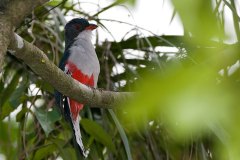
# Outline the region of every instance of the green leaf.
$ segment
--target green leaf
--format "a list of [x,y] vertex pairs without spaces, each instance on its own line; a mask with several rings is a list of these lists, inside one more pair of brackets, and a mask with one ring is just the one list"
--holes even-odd
[[[26,89],[26,85],[23,85],[23,81],[19,84],[19,81],[21,77],[22,71],[23,70],[17,70],[10,82],[7,86],[2,92],[0,99],[0,106],[2,107],[0,111],[0,119],[4,119],[7,116],[14,110],[17,108],[20,103],[20,98],[22,95],[23,90]],[[18,84],[19,86],[17,89]]]
[[132,6],[134,6],[136,4],[136,0],[117,0],[118,3],[127,3],[131,5]]
[[[71,7],[72,3],[70,1],[66,0],[52,0],[48,2],[47,5],[50,6],[54,7],[60,4],[61,3],[63,3],[65,7]],[[64,3],[64,1],[65,1],[65,2]]]
[[40,160],[45,158],[52,154],[53,154],[54,151],[59,151],[61,158],[63,158],[63,160],[74,160],[78,159],[76,157],[75,150],[72,148],[64,148],[65,144],[66,146],[66,141],[62,139],[56,138],[50,138],[49,141],[45,142],[47,143],[41,147],[37,151],[34,157],[34,159]]
[[130,148],[129,144],[128,139],[124,130],[117,117],[112,109],[108,109],[108,110],[110,114],[113,119],[113,120],[115,123],[121,137],[125,148],[128,159],[128,160],[132,160],[132,157]]
[[65,160],[71,159],[70,158],[70,154],[69,156],[68,152],[64,151],[66,149],[63,149],[63,148],[66,143],[67,142],[61,139],[57,138],[58,139],[51,139],[51,140],[56,146],[60,152],[61,157]]
[[145,76],[144,81],[138,85],[139,87],[139,93],[129,105],[127,106],[129,115],[139,126],[143,127],[143,120],[152,120],[161,118],[167,125],[167,127],[171,129],[174,137],[180,139],[193,136],[198,136],[207,131],[210,124],[214,124],[215,122],[219,122],[223,119],[229,117],[229,111],[232,101],[237,94],[231,94],[231,89],[223,85],[215,85],[216,74],[214,70],[200,65],[190,69],[180,68],[177,66],[171,66],[163,75],[160,71]]
[[73,148],[68,147],[63,149],[62,149],[60,154],[64,160],[77,160],[76,153],[75,154],[75,149]]
[[28,83],[26,79],[23,76],[23,80],[20,83],[18,88],[14,91],[9,100],[9,102],[13,108],[17,108],[22,102],[23,99],[26,99],[25,92],[28,87]]
[[54,109],[51,111],[47,112],[41,109],[36,109],[36,110],[35,114],[38,120],[46,135],[47,137],[51,131],[54,130],[54,123],[60,119],[61,117],[59,113],[56,109]]
[[99,124],[91,120],[87,119],[82,119],[81,122],[81,124],[85,131],[95,138],[98,141],[110,149],[110,150],[115,151],[116,151],[114,144],[113,144],[111,136],[107,133],[106,132]]
[[[213,1],[199,0],[180,0],[182,1],[177,0],[173,0],[173,3],[176,9],[180,16],[186,31],[191,33],[193,37],[197,37],[196,42],[197,43],[205,44],[207,43],[209,39],[221,36],[223,36],[219,34],[221,32],[220,31],[217,25],[217,19],[213,12],[212,7],[213,9],[212,2]],[[192,40],[188,42],[192,43]]]
[[12,142],[17,142],[17,141],[19,137],[19,130],[17,125],[9,125],[9,123],[7,120],[6,122],[0,121],[0,132],[1,130],[0,137],[0,154],[5,154],[5,155],[9,160],[18,159],[19,157],[17,156],[16,143],[10,143],[9,138],[11,141]]
[[8,101],[11,95],[15,90],[18,84],[22,71],[16,71],[16,72],[11,80],[11,81],[7,86],[2,92],[0,102],[1,106],[4,105],[5,102]]
[[29,109],[26,107],[25,107],[17,114],[16,118],[16,122],[21,122],[24,117],[26,112],[28,112]]
[[[141,38],[139,36],[135,35],[126,40],[118,42],[112,42],[111,49],[112,50],[115,52],[115,51],[119,51],[119,49],[143,49],[143,50],[149,47],[149,42],[153,47],[160,46],[168,46],[172,47],[175,46],[179,47],[183,45],[179,42],[182,42],[183,38],[183,36],[152,36]],[[140,42],[142,43],[139,43]]]
[[35,155],[33,159],[36,160],[41,160],[43,159],[54,152],[57,148],[55,144],[48,144],[43,146],[37,150]]
[[48,93],[54,94],[54,88],[47,82],[43,80],[39,80],[36,82],[36,86],[39,88],[40,88],[45,91],[50,92]]

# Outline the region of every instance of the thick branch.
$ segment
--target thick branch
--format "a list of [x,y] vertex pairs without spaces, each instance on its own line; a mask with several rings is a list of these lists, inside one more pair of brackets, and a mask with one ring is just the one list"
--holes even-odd
[[2,70],[2,66],[4,61],[4,57],[7,50],[8,46],[10,42],[10,38],[9,38],[12,31],[12,26],[10,22],[6,20],[8,19],[4,18],[6,17],[0,16],[0,74]]
[[35,7],[39,6],[49,1],[50,0],[11,0],[7,6],[6,10],[4,12],[5,16],[8,17],[8,20],[11,21],[12,25],[14,26],[18,26],[24,19],[27,16],[33,11]]
[[42,77],[45,81],[49,83],[56,89],[63,94],[85,104],[89,104],[91,106],[99,107],[104,107],[109,108],[116,105],[129,99],[132,93],[122,92],[117,92],[105,91],[88,87],[82,84],[63,73],[57,66],[55,66],[41,50],[35,46],[27,42],[17,35],[15,34],[13,37],[10,47],[11,52],[18,58],[23,60],[35,73]]
[[[0,73],[1,71],[2,65],[4,60],[3,60],[9,44],[10,42],[11,34],[14,28],[20,24],[24,19],[24,17],[25,17],[31,13],[36,6],[41,5],[49,0],[11,0],[7,3],[1,3],[0,19]],[[2,5],[6,5],[7,6],[2,6]]]

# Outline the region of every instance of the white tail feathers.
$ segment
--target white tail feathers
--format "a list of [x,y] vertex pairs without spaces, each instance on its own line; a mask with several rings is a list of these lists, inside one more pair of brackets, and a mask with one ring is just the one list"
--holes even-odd
[[[82,138],[80,130],[80,116],[78,115],[75,121],[74,119],[71,113],[70,112],[71,116],[71,120],[73,127],[74,136],[75,136],[77,144],[81,150],[81,152],[85,158],[87,158],[89,153],[89,150],[85,150],[82,140]],[[70,103],[70,99],[68,98],[67,97],[69,109],[71,111]]]
[[71,115],[73,127],[76,140],[76,141],[79,146],[84,157],[87,158],[88,154],[89,154],[89,150],[85,150],[82,140],[82,136],[81,135],[79,123],[80,121],[80,117],[79,115],[75,121],[72,117]]

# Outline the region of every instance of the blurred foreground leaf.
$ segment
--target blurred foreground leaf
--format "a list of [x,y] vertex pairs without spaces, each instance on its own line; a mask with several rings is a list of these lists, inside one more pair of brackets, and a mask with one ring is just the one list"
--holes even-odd
[[[220,75],[216,72],[214,68],[207,67],[206,65],[197,65],[190,68],[182,68],[178,66],[170,66],[164,73],[156,71],[154,74],[147,74],[140,84],[138,84],[138,90],[139,92],[135,99],[127,105],[128,115],[128,120],[132,120],[141,128],[142,128],[151,121],[161,121],[168,130],[172,138],[178,141],[191,140],[191,138],[204,136],[207,133],[212,133],[218,135],[227,131],[231,138],[228,138],[226,135],[217,137],[224,142],[230,144],[223,147],[220,152],[222,156],[227,154],[227,152],[223,152],[226,146],[234,158],[233,159],[240,158],[237,149],[236,141],[240,140],[240,138],[234,135],[240,133],[239,127],[235,125],[235,121],[239,121],[239,116],[233,112],[240,112],[239,104],[240,102],[238,97],[240,86],[234,81],[222,79]],[[220,125],[222,129],[217,129],[215,128]],[[232,138],[234,137],[235,141]]]
[[147,75],[145,80],[139,86],[139,93],[135,100],[128,106],[130,115],[139,125],[143,125],[142,121],[143,117],[151,119],[156,119],[163,117],[177,136],[188,136],[188,134],[197,133],[201,133],[202,129],[206,129],[208,124],[223,120],[229,116],[228,111],[233,98],[234,98],[229,90],[220,84],[216,84],[216,74],[207,68],[197,68],[185,69],[172,67],[163,75],[157,71],[154,75]]
[[187,35],[189,31],[190,32],[190,36],[195,37],[197,37],[196,41],[189,41],[189,43],[207,44],[207,43],[210,39],[223,36],[222,32],[220,35],[220,31],[217,24],[217,19],[215,14],[214,16],[212,2],[211,0],[193,0],[195,1],[189,0],[181,0],[183,1],[176,0],[172,0],[173,3],[177,11],[180,15],[182,21],[184,25],[184,27],[187,32]]
[[100,125],[93,121],[88,119],[82,119],[81,122],[81,124],[85,131],[89,134],[95,138],[93,139],[95,139],[100,142],[111,150],[114,151],[116,151],[115,147],[112,141],[111,136],[107,133],[103,129]]

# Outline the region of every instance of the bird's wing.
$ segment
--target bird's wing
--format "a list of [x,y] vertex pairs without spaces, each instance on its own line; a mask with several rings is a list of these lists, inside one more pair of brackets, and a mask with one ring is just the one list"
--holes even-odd
[[[55,97],[57,105],[61,112],[61,113],[67,121],[71,121],[70,116],[70,111],[68,105],[68,101],[67,97],[56,90],[55,91]],[[65,67],[64,66],[64,70],[63,67],[61,68],[67,75],[71,75],[71,74],[67,68]],[[61,63],[60,64],[61,66]]]

